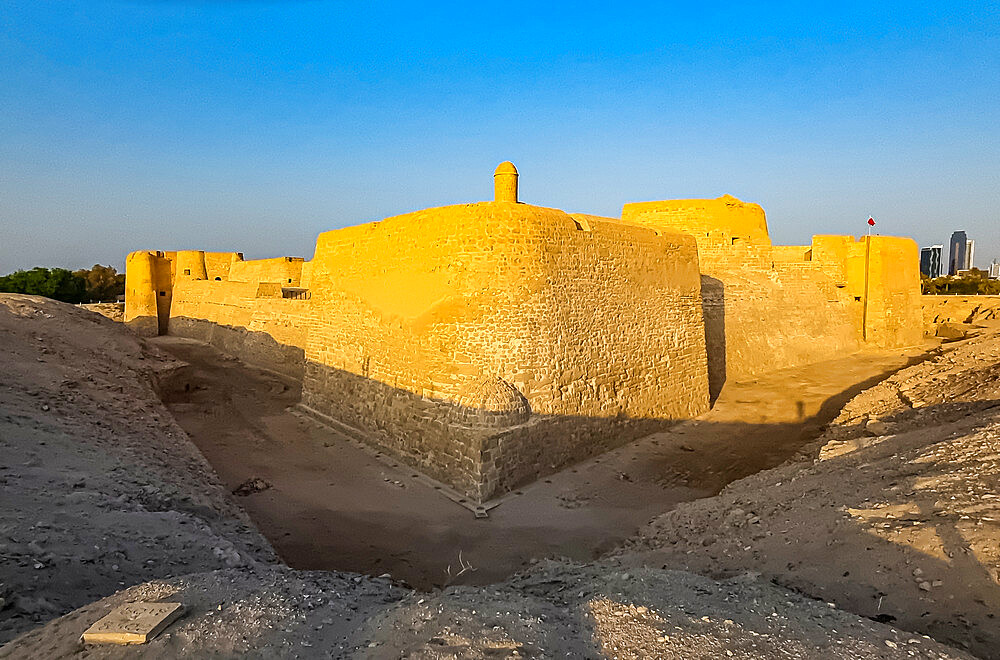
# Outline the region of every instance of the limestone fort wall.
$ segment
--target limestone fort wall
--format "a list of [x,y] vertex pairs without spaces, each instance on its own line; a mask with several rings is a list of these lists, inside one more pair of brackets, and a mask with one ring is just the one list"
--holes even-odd
[[507,162],[495,173],[496,201],[429,209],[320,234],[313,258],[244,259],[241,253],[139,251],[127,257],[126,322],[141,333],[199,337],[246,361],[302,379],[302,410],[419,468],[479,501],[670,423],[702,414],[727,378],[745,378],[774,368],[818,361],[863,348],[915,345],[922,335],[916,245],[909,239],[887,237],[815,236],[809,246],[772,246],[762,207],[730,198],[627,204],[620,220],[517,203],[517,171]]
[[203,340],[249,363],[301,379],[303,371],[303,356],[310,317],[308,301],[282,298],[280,286],[268,286],[264,283],[201,280],[181,282],[176,286],[169,324],[169,334]]
[[233,262],[230,268],[228,277],[229,281],[252,282],[269,282],[278,283],[286,287],[299,287],[302,283],[302,273],[305,260],[300,257],[281,257],[266,259],[245,261],[241,259]]
[[883,348],[916,344],[920,339],[919,285],[917,247],[911,239],[890,237],[815,236],[810,246],[772,246],[763,209],[730,196],[709,200],[680,200],[626,204],[622,219],[653,227],[690,233],[697,240],[709,339],[709,361],[713,392],[728,378],[746,378],[773,369],[775,365],[790,366],[825,360],[866,346]]
[[[483,497],[630,438],[627,420],[656,421],[691,417],[707,409],[708,399],[696,247],[691,237],[673,233],[665,235],[611,221],[592,222],[587,229],[564,212],[520,204],[496,202],[431,209],[320,235],[312,264],[311,287],[315,318],[307,344],[303,405],[356,429],[434,475],[467,489],[477,487]],[[529,409],[531,424],[485,424],[467,417],[488,408],[485,390],[514,399],[493,402],[503,408]],[[552,431],[572,419],[573,433]]]
[[309,321],[309,306],[305,300],[282,297],[287,287],[300,285],[303,259],[286,257],[245,262],[241,253],[217,253],[197,251],[157,252],[139,251],[130,254],[126,261],[126,303],[125,322],[143,335],[170,334],[200,339],[252,364],[300,378],[303,368],[303,352]]

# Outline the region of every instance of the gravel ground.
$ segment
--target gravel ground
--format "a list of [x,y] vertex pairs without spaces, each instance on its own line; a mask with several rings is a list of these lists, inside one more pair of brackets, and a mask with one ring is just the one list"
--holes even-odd
[[[762,658],[969,658],[926,637],[909,634],[760,582],[752,575],[721,582],[687,573],[654,569],[621,570],[610,565],[544,561],[509,582],[489,587],[453,587],[431,594],[414,592],[384,580],[326,572],[298,572],[285,568],[229,569],[142,584],[82,608],[0,648],[0,658],[136,658],[190,657],[263,658],[619,658],[623,659]],[[140,647],[82,645],[78,637],[90,624],[118,605],[137,600],[182,601],[189,612],[156,639]]]
[[657,519],[634,541],[618,551],[621,564],[681,568],[716,577],[750,571],[802,593],[834,602],[841,608],[935,638],[987,658],[1000,658],[1000,405],[1000,335],[989,329],[978,337],[948,345],[931,359],[906,369],[851,400],[814,448],[815,460],[793,462],[731,484],[719,496],[682,505]]
[[88,311],[42,298],[0,294],[0,349],[4,358],[0,397],[0,490],[0,643],[57,615],[144,580],[276,560],[272,549],[223,489],[210,468],[157,398],[153,388],[158,374],[177,366],[171,359],[152,351],[120,325]]

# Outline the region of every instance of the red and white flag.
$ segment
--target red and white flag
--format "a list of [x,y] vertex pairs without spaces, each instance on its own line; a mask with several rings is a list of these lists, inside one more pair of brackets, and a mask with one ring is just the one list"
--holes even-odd
[[868,221],[867,221],[870,226],[875,226],[876,222],[874,221],[873,217],[869,217]]

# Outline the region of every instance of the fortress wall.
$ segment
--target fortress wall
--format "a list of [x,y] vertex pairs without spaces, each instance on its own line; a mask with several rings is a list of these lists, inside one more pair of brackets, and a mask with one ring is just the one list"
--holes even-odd
[[[866,345],[883,348],[920,344],[923,335],[919,270],[919,250],[915,242],[908,238],[877,236],[865,236],[851,246],[852,253],[849,257],[849,276],[856,290],[862,281],[866,281],[862,299],[864,303],[862,335]],[[862,258],[868,262],[866,269]]]
[[918,344],[921,321],[916,311],[919,288],[917,246],[911,239],[892,237],[815,236],[810,246],[771,246],[762,208],[725,196],[715,200],[683,200],[629,204],[623,208],[623,219],[653,226],[691,232],[698,244],[707,319],[722,315],[725,330],[713,339],[710,325],[709,355],[711,388],[717,392],[726,377],[744,378],[773,369],[774,365],[791,366],[829,359],[864,346],[883,348]]
[[242,254],[233,252],[205,252],[206,275],[208,280],[225,280],[229,279],[230,266],[236,261],[242,261]]
[[242,254],[231,252],[209,252],[198,250],[184,250],[164,253],[170,263],[173,278],[224,280],[228,279],[231,264],[237,260],[242,260]]
[[155,261],[155,291],[157,296],[158,334],[162,335],[167,333],[170,311],[172,303],[175,277],[176,252],[156,253],[163,254],[163,258],[157,257]]
[[229,270],[229,279],[233,281],[250,282],[276,282],[288,287],[300,287],[304,259],[300,257],[280,257],[247,261],[239,260],[234,261]]
[[[844,262],[835,260],[839,250],[846,254],[846,242],[826,241],[810,246],[771,246],[762,208],[727,196],[714,200],[683,200],[629,204],[624,207],[622,218],[654,227],[690,232],[697,240],[703,285],[702,291],[709,334],[708,347],[712,393],[717,393],[727,378],[745,378],[774,369],[776,365],[791,366],[828,359],[859,348],[860,309],[852,309],[853,300],[846,290]],[[713,332],[713,327],[721,324],[725,330]]]
[[775,264],[794,264],[812,261],[812,246],[772,246],[772,259]]
[[464,492],[476,494],[480,483],[482,444],[492,428],[451,428],[466,388],[472,396],[477,383],[487,375],[501,375],[518,348],[493,322],[493,311],[512,304],[544,284],[539,272],[531,269],[532,258],[509,247],[494,253],[492,245],[517,246],[515,228],[502,222],[477,222],[474,205],[466,214],[454,208],[427,211],[320,234],[311,268],[311,289],[317,322],[308,340],[302,404],[355,430],[360,437],[379,445]]
[[157,310],[154,255],[147,251],[138,251],[129,254],[126,259],[126,303],[123,321],[134,331],[143,336],[155,336],[157,332]]
[[309,288],[311,284],[312,262],[310,261],[304,261],[301,269],[299,286],[303,288]]
[[[320,235],[310,269],[315,323],[307,341],[303,404],[356,430],[359,434],[479,499],[631,437],[607,432],[633,418],[660,420],[692,416],[707,409],[704,345],[695,245],[688,237],[661,238],[651,231],[604,222],[586,232],[575,219],[559,211],[511,203],[488,203],[432,209]],[[535,412],[529,422],[505,414],[522,408]]]
[[543,225],[537,257],[549,284],[506,321],[532,339],[520,353],[519,372],[506,376],[524,393],[540,420],[535,424],[514,428],[497,438],[497,452],[484,458],[483,476],[488,489],[504,490],[663,427],[663,420],[691,418],[708,410],[707,362],[696,245],[691,236],[667,231],[658,236],[648,229],[590,216],[587,231],[563,222]]
[[714,235],[762,244],[771,245],[764,212],[758,204],[745,203],[730,195],[725,195],[716,199],[694,199],[628,203],[623,210],[622,219],[647,225],[669,228],[690,233],[700,240],[704,236]]
[[518,357],[520,372],[509,376],[524,394],[536,412],[554,415],[619,416],[661,418],[687,418],[706,410],[705,352],[696,243],[690,236],[673,232],[658,235],[646,228],[592,218],[589,232],[564,221],[540,224],[534,236],[536,264],[548,284],[519,306],[509,308],[506,322],[519,329],[517,335],[527,338]]
[[309,300],[283,299],[278,286],[276,296],[270,291],[266,291],[267,297],[260,297],[260,287],[257,283],[207,280],[179,280],[175,285],[169,327],[169,334],[194,338],[210,343],[225,352],[252,364],[295,377],[302,377],[303,357],[310,319]]
[[183,251],[178,251],[172,260],[173,266],[174,280],[177,281],[178,277],[191,280],[207,280],[206,256],[204,251],[190,250]]
[[126,259],[126,301],[124,321],[132,330],[143,336],[154,336],[165,333],[172,298],[173,280],[173,259],[176,253],[165,253],[161,251],[143,251],[131,252]]
[[[244,262],[240,253],[186,250],[173,252],[134,252],[126,260],[126,322],[140,333],[148,335],[171,334],[201,339],[250,363],[293,376],[301,376],[305,339],[309,324],[308,300],[282,299],[281,280],[291,279],[298,283],[302,260],[298,258],[283,258]],[[228,281],[234,266],[237,278],[259,277],[274,280],[273,285],[263,287],[256,281]]]

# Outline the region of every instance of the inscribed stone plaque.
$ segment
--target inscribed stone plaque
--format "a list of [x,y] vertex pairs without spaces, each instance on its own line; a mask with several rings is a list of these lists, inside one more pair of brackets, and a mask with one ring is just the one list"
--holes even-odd
[[82,636],[83,643],[141,644],[149,641],[184,613],[184,606],[178,603],[137,602],[120,606],[92,625]]

